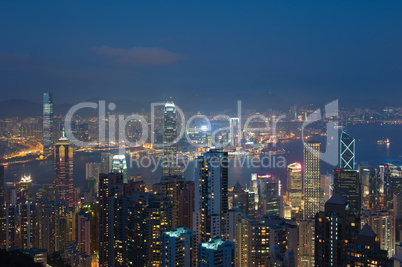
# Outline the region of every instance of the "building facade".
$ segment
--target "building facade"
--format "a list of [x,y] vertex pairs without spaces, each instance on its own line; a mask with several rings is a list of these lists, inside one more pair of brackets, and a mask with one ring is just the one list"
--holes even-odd
[[321,146],[319,142],[304,142],[303,165],[303,171],[304,193],[304,202],[303,219],[314,218],[316,214],[320,209],[320,154],[320,150]]

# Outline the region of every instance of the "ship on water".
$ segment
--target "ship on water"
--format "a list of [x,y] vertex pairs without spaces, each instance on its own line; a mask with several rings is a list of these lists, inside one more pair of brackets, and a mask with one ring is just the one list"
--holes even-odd
[[389,145],[390,143],[390,142],[389,138],[385,138],[387,139],[381,139],[377,141],[377,145],[386,145],[384,144]]

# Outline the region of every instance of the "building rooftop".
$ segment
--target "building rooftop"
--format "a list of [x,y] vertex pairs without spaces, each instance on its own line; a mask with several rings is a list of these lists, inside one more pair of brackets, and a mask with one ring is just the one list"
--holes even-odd
[[217,250],[221,245],[225,243],[225,241],[223,239],[219,238],[211,238],[208,242],[204,243],[201,244],[202,247],[212,250]]
[[372,229],[368,224],[365,224],[365,225],[359,233],[358,235],[363,236],[375,237],[376,235],[374,231]]
[[177,227],[179,228],[175,228],[170,231],[164,233],[167,235],[171,237],[179,237],[183,234],[190,233],[192,233],[192,231],[185,227]]
[[239,182],[238,180],[234,186],[234,188],[242,188],[242,187]]
[[326,203],[327,204],[332,204],[345,205],[347,202],[347,200],[340,194],[337,193],[333,195]]

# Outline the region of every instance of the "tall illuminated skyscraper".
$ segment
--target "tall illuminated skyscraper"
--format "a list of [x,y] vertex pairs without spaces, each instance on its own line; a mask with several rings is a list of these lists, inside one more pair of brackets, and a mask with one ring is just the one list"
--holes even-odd
[[43,98],[43,143],[44,147],[43,151],[45,155],[46,154],[50,152],[53,148],[53,101],[52,94],[50,93],[44,93]]
[[314,218],[320,207],[320,148],[321,146],[319,142],[305,142],[304,145],[303,173],[304,191],[304,202],[303,219]]
[[164,157],[169,158],[172,162],[163,167],[163,176],[176,175],[183,175],[182,167],[181,168],[175,164],[177,155],[177,142],[174,142],[177,136],[177,120],[176,107],[173,102],[166,102],[164,109],[164,115],[163,138],[163,151]]
[[224,237],[226,228],[225,224],[228,211],[228,153],[215,149],[211,149],[211,150],[198,158],[195,181],[195,211],[193,223],[194,225],[193,230],[197,230],[197,243],[206,242],[211,238],[218,237]]
[[301,210],[302,190],[302,167],[300,163],[293,163],[289,165],[288,164],[287,175],[287,197],[289,201],[293,211],[297,212]]
[[355,163],[355,139],[353,138],[345,132],[342,132],[340,140],[340,169],[354,169]]
[[56,195],[57,200],[63,200],[68,202],[70,207],[74,205],[74,198],[73,175],[73,149],[72,144],[67,138],[63,129],[62,136],[55,145],[54,152],[55,175]]

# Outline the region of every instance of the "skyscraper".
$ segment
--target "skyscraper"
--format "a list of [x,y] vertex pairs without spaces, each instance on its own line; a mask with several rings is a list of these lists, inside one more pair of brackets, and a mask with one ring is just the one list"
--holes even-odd
[[101,164],[97,162],[88,162],[90,163],[86,163],[86,177],[85,175],[87,187],[88,190],[92,190],[92,194],[96,197],[98,193],[99,175],[101,172]]
[[393,199],[393,209],[395,216],[395,229],[396,237],[395,241],[396,243],[400,243],[402,240],[402,193],[397,193],[399,194],[394,194]]
[[340,169],[354,169],[355,163],[355,139],[353,138],[345,132],[342,132],[340,140]]
[[107,174],[111,172],[112,168],[113,155],[109,152],[102,152],[101,155],[101,168],[100,173],[102,173]]
[[177,137],[177,117],[175,104],[172,102],[166,102],[164,109],[164,114],[163,137],[163,151],[164,157],[170,158],[170,162],[163,167],[163,176],[176,175],[184,175],[181,167],[176,164],[177,150],[177,142],[174,141]]
[[344,170],[340,169],[334,169],[334,194],[337,193],[343,195],[349,203],[351,208],[355,210],[355,212],[360,213],[361,209],[362,196],[361,195],[361,184],[359,178],[359,174],[357,170],[345,169]]
[[376,235],[374,231],[366,224],[358,234],[355,242],[349,242],[346,247],[346,252],[344,258],[343,266],[399,266],[397,265],[392,265],[392,261],[389,260],[387,256],[387,251],[380,248],[380,244]]
[[240,118],[230,118],[230,135],[229,140],[230,138],[230,144],[235,147],[241,146],[241,142],[242,136],[241,138],[240,122]]
[[0,249],[5,249],[6,247],[6,242],[5,244],[6,238],[6,220],[5,216],[6,212],[5,212],[4,183],[4,167],[0,162]]
[[147,241],[147,250],[148,262],[147,266],[161,266],[162,262],[162,233],[168,231],[171,227],[171,223],[172,219],[171,214],[171,207],[169,201],[165,199],[161,198],[156,198],[160,196],[152,196],[149,201],[149,205],[146,207],[146,223],[147,231],[146,229],[147,236],[145,237]]
[[387,211],[381,211],[373,213],[368,216],[368,224],[374,232],[375,232],[380,243],[380,249],[388,251],[388,257],[392,257],[395,253],[395,217],[394,213]]
[[287,175],[287,197],[292,208],[292,213],[296,212],[296,213],[300,211],[301,209],[302,193],[302,167],[300,163],[293,163],[289,165],[288,164]]
[[193,244],[193,232],[187,228],[183,227],[179,227],[171,230],[162,234],[162,266],[167,267],[173,267],[175,266],[180,267],[193,266],[193,256],[192,252]]
[[114,247],[112,243],[111,245],[109,238],[112,234],[110,230],[114,227],[110,223],[110,218],[114,219],[110,212],[113,207],[111,207],[109,201],[109,197],[111,194],[111,190],[112,186],[118,183],[122,183],[122,174],[119,173],[113,174],[112,173],[108,174],[101,173],[99,176],[99,234],[100,232],[99,241],[99,266],[107,266],[110,257],[114,257],[114,255],[109,255],[109,249]]
[[306,220],[299,220],[299,238],[298,261],[298,266],[303,267],[309,267],[314,266],[314,262],[315,256],[314,257],[315,249],[315,223],[314,219],[310,219]]
[[206,242],[211,238],[224,236],[226,228],[225,225],[225,221],[228,211],[228,153],[221,150],[211,149],[211,150],[198,158],[195,181],[195,207],[193,224],[194,224],[193,230],[197,228],[197,243]]
[[173,227],[183,226],[184,225],[179,225],[179,221],[180,197],[181,192],[185,187],[185,181],[184,177],[176,175],[169,175],[171,176],[166,176],[162,177],[161,182],[159,185],[163,192],[165,197],[168,199],[171,205],[172,209],[172,222],[171,222]]
[[127,166],[126,159],[125,155],[114,155],[112,159],[112,167],[111,172],[114,173],[121,173],[123,176],[123,182],[126,183],[127,183],[128,179],[127,175]]
[[254,207],[252,207],[252,205],[251,204],[248,211],[251,216],[256,216],[258,212],[260,198],[259,200],[259,197],[257,177],[258,176],[257,173],[252,173],[251,176],[250,186],[249,191],[254,197],[254,201],[252,201],[250,202],[254,204]]
[[43,142],[44,148],[43,150],[44,154],[50,153],[53,148],[53,101],[52,94],[50,93],[44,93],[43,98]]
[[91,178],[96,178],[97,181],[99,177],[99,173],[101,173],[100,167],[100,163],[96,162],[88,162],[90,163],[86,163],[86,179]]
[[4,167],[1,163],[0,165],[0,210],[2,209],[5,203],[5,199],[4,197],[5,193],[4,189]]
[[325,211],[319,212],[315,218],[315,266],[347,266],[344,262],[344,257],[345,249],[348,243],[353,243],[360,230],[360,216],[349,210],[348,201],[339,194],[334,194],[325,204]]
[[14,183],[12,187],[15,191],[16,195],[16,203],[24,203],[27,201],[32,201],[32,180],[30,175],[24,175],[23,177],[22,175],[20,182],[18,182]]
[[91,255],[91,251],[90,247],[91,241],[91,234],[90,236],[91,229],[90,227],[91,223],[90,218],[90,214],[87,213],[83,211],[82,211],[78,213],[78,248],[81,253],[86,253],[84,254]]
[[235,249],[236,267],[244,267],[242,266],[248,267],[249,265],[249,253],[248,255],[249,247],[249,239],[248,224],[249,220],[244,213],[237,215],[236,222],[236,228]]
[[195,186],[194,182],[187,182],[186,184],[186,188],[182,190],[181,190],[179,198],[179,217],[178,215],[179,220],[178,225],[180,225],[186,227],[190,229],[193,227],[193,218],[192,214],[194,207],[194,196]]
[[67,201],[70,207],[74,205],[74,198],[73,175],[73,148],[71,142],[67,138],[63,130],[62,136],[55,145],[54,154],[55,174],[56,196],[57,199]]
[[305,142],[304,145],[303,171],[304,193],[304,202],[303,219],[313,218],[319,210],[320,204],[320,150],[321,146],[319,142]]
[[248,244],[247,245],[248,249],[247,253],[249,266],[263,266],[269,256],[269,249],[270,251],[269,242],[269,227],[264,220],[249,220],[247,223]]
[[261,207],[261,211],[264,216],[266,214],[272,216],[279,216],[280,212],[279,213],[280,200],[279,184],[280,182],[276,176],[270,175],[261,177],[258,181],[259,186],[259,206]]
[[375,170],[370,167],[372,166],[360,166],[358,167],[359,175],[359,179],[361,183],[362,204],[362,208],[368,209],[370,205],[370,190],[371,184],[370,182],[373,178]]

